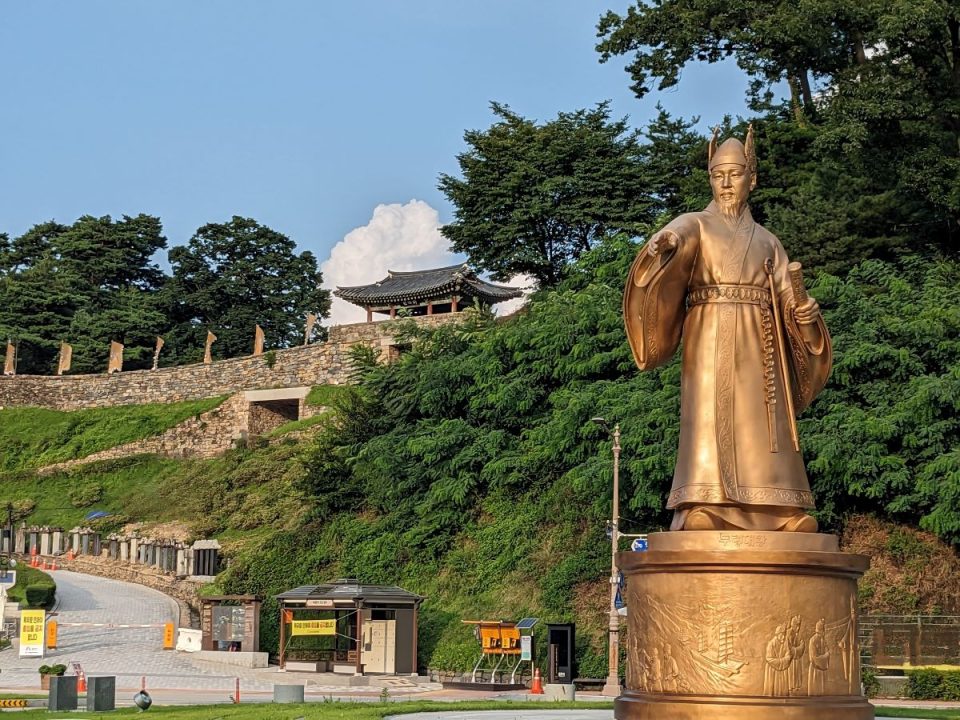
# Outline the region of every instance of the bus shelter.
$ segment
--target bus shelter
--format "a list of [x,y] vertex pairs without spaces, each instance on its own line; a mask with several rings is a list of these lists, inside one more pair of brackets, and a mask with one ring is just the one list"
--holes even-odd
[[324,671],[348,674],[417,674],[417,640],[419,607],[425,598],[395,586],[361,584],[353,579],[341,579],[331,583],[294,588],[276,596],[280,612],[280,636],[279,659],[281,669]]

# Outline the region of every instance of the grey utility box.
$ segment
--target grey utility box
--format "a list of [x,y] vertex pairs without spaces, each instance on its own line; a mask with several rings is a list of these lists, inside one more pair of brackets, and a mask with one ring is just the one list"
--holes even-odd
[[73,675],[69,676],[51,676],[50,681],[48,701],[48,710],[53,711],[69,711],[76,710],[78,706],[77,676]]
[[116,680],[115,676],[92,676],[87,679],[86,711],[111,711],[115,709],[115,702]]
[[304,685],[282,684],[276,684],[273,686],[274,694],[273,699],[274,703],[304,703]]

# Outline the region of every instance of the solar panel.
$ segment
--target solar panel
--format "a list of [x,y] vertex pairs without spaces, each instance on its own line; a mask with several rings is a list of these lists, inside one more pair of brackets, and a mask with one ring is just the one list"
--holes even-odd
[[524,630],[528,630],[533,628],[538,622],[538,618],[534,618],[530,617],[521,619],[516,625],[517,629]]

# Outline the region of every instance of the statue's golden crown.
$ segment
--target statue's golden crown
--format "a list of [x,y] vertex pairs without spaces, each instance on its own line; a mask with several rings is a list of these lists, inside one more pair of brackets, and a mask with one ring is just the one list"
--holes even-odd
[[753,127],[750,123],[744,143],[736,138],[728,138],[718,148],[717,143],[720,129],[716,128],[710,141],[708,151],[708,170],[712,170],[715,166],[723,164],[740,164],[749,170],[753,178],[753,182],[755,186],[757,166]]

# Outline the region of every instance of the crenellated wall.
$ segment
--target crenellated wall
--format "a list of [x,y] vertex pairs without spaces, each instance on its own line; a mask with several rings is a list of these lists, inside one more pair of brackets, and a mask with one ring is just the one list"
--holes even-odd
[[[63,410],[154,403],[168,403],[234,394],[241,391],[345,383],[348,379],[348,348],[356,344],[365,344],[388,356],[395,343],[393,336],[400,321],[383,321],[332,327],[326,342],[269,352],[259,356],[248,356],[204,364],[94,375],[39,376],[29,375],[0,376],[0,407],[31,406]],[[418,324],[438,325],[458,321],[459,313],[416,318]]]

